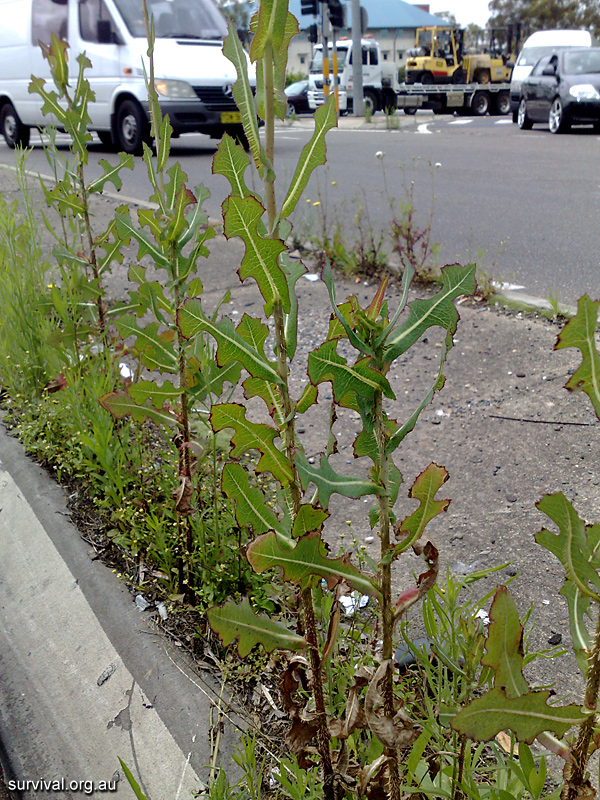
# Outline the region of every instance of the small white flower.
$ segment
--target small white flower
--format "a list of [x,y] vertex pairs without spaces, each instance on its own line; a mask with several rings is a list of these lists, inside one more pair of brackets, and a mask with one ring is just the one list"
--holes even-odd
[[383,151],[378,151],[375,153],[376,159],[377,157],[380,161],[381,160],[384,158],[385,154]]

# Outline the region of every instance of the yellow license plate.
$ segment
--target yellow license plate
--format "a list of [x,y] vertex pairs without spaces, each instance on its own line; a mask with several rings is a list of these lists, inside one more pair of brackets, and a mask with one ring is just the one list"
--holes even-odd
[[242,121],[240,112],[221,112],[221,122],[224,124],[241,124]]

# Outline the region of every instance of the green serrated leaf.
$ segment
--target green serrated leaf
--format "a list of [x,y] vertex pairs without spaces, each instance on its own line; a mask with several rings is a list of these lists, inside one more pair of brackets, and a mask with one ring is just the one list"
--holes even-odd
[[249,377],[243,383],[244,391],[246,398],[259,397],[264,401],[275,422],[279,427],[283,426],[285,418],[285,412],[280,392],[273,383],[267,382],[260,378]]
[[585,618],[590,616],[590,606],[591,600],[588,596],[583,594],[573,582],[567,580],[559,592],[566,598],[568,604],[570,628],[573,648],[579,668],[584,677],[587,676],[589,653],[591,645],[591,637],[588,631]]
[[223,53],[233,64],[236,70],[237,78],[233,88],[234,98],[240,111],[245,132],[255,164],[261,176],[263,175],[266,158],[260,140],[258,130],[258,122],[254,98],[248,75],[247,58],[232,20],[228,21],[228,34],[224,41]]
[[274,383],[281,384],[282,380],[273,366],[262,353],[258,352],[237,333],[231,320],[223,317],[219,322],[214,322],[205,316],[200,301],[194,297],[184,302],[178,311],[178,323],[183,334],[187,339],[191,339],[201,331],[211,334],[217,342],[217,361],[220,366],[225,366],[233,360],[239,361],[246,370],[254,377]]
[[325,454],[321,454],[320,463],[318,467],[309,463],[304,453],[298,452],[296,456],[296,464],[304,492],[312,481],[318,490],[318,499],[321,506],[326,509],[332,494],[336,493],[343,496],[356,499],[369,494],[382,494],[384,489],[373,482],[349,476],[340,475],[333,470]]
[[496,590],[490,611],[490,622],[486,644],[486,652],[482,659],[482,664],[491,667],[494,672],[494,688],[502,689],[508,698],[515,698],[527,693],[529,689],[528,684],[522,673],[524,656],[523,651],[523,627],[515,604],[506,586],[501,585]]
[[176,402],[182,394],[182,390],[174,386],[169,380],[159,385],[152,381],[138,381],[130,386],[128,390],[135,403],[142,406],[148,399],[156,409],[162,409],[165,404]]
[[168,259],[157,245],[149,239],[143,231],[135,227],[131,219],[128,215],[117,213],[115,217],[118,235],[122,240],[124,244],[129,244],[132,237],[139,245],[138,254],[138,259],[141,260],[144,255],[150,255],[157,264],[164,267],[168,267],[169,263]]
[[320,347],[309,354],[308,365],[308,374],[311,381],[315,386],[327,380],[332,383],[334,396],[338,402],[349,392],[353,392],[357,395],[371,400],[377,391],[381,391],[388,397],[394,400],[395,396],[386,378],[379,372],[370,366],[372,362],[369,357],[361,359],[353,365],[348,365],[347,361],[337,353],[338,339],[331,341],[327,341]]
[[320,531],[329,514],[321,509],[305,504],[300,506],[299,510],[293,525],[292,536],[295,539],[299,538],[308,533],[315,531]]
[[500,731],[512,730],[518,740],[531,744],[541,732],[550,731],[561,737],[574,725],[579,725],[586,719],[586,715],[574,704],[566,706],[550,706],[546,703],[553,692],[546,690],[537,690],[515,698],[509,698],[503,690],[498,688],[473,701],[453,718],[451,726],[454,730],[476,741],[491,741]]
[[348,316],[352,306],[348,303],[340,304],[339,308],[336,302],[335,285],[331,265],[328,258],[323,266],[321,277],[327,288],[332,308],[338,322],[342,327],[355,349],[367,355],[372,355],[373,349],[363,341],[353,329],[350,323]]
[[248,547],[247,556],[254,570],[259,574],[270,568],[277,567],[282,569],[284,580],[306,587],[313,575],[325,580],[330,590],[343,580],[347,582],[355,589],[364,594],[379,598],[381,597],[379,590],[371,580],[349,562],[350,554],[334,559],[327,558],[327,549],[317,530],[297,539],[293,549],[283,545],[275,534],[267,533],[254,540]]
[[250,57],[253,63],[264,57],[265,45],[269,43],[276,49],[280,47],[284,39],[286,22],[288,13],[288,0],[263,0],[259,5],[256,27],[250,50]]
[[298,414],[304,414],[312,405],[316,403],[318,395],[318,388],[311,383],[309,383],[305,388],[296,406],[296,410]]
[[102,175],[89,183],[88,188],[89,193],[101,192],[108,183],[112,183],[116,190],[120,191],[122,187],[121,171],[124,169],[134,169],[134,159],[133,155],[122,152],[118,154],[119,164],[112,164],[105,159],[100,159],[98,163],[104,171]]
[[304,638],[291,631],[281,624],[273,621],[268,615],[257,615],[251,607],[248,599],[244,598],[239,604],[229,599],[223,606],[210,608],[207,613],[210,625],[220,637],[225,646],[229,645],[233,640],[238,639],[238,652],[241,658],[247,656],[255,645],[260,644],[268,652],[278,649],[295,651],[308,647],[308,642]]
[[447,510],[451,500],[436,500],[436,494],[448,479],[449,475],[445,468],[432,462],[415,480],[409,492],[409,497],[419,500],[419,506],[412,514],[405,518],[400,527],[400,535],[404,535],[404,539],[393,549],[394,558],[417,541],[422,535],[428,523],[438,515]]
[[476,264],[465,267],[457,265],[447,265],[442,270],[443,285],[441,290],[434,296],[425,300],[416,300],[409,304],[409,314],[407,320],[392,332],[386,341],[385,357],[386,361],[391,362],[404,353],[429,328],[433,326],[440,326],[451,333],[455,333],[458,320],[458,313],[453,302],[459,296],[472,294],[476,289],[475,274]]
[[586,536],[585,523],[577,514],[571,502],[561,493],[544,496],[536,505],[538,509],[547,515],[559,527],[559,534],[554,534],[543,528],[535,537],[537,543],[549,550],[559,559],[565,569],[567,579],[573,582],[582,593],[600,603],[600,595],[590,588],[590,583],[600,591],[600,576],[590,563],[592,555]]
[[326,163],[326,149],[325,138],[328,131],[332,128],[337,126],[337,118],[334,95],[331,95],[325,104],[320,106],[315,113],[315,132],[303,149],[281,210],[281,217],[288,217],[294,210],[315,168]]
[[279,256],[287,248],[281,240],[262,237],[259,232],[259,225],[265,210],[261,203],[253,196],[241,197],[230,195],[223,205],[224,233],[227,238],[238,236],[244,241],[245,253],[238,273],[242,282],[251,276],[256,281],[265,303],[265,312],[267,316],[271,314],[275,304],[280,302],[285,313],[290,312],[290,298],[286,277],[278,262]]
[[256,472],[270,471],[273,476],[284,486],[293,480],[293,469],[284,453],[277,448],[273,441],[280,436],[278,430],[268,425],[260,423],[253,423],[246,419],[246,410],[243,406],[233,403],[213,405],[210,417],[213,430],[220,431],[226,428],[233,428],[235,432],[232,438],[233,448],[231,455],[235,458],[239,458],[249,450],[258,450],[262,455],[258,463],[255,467]]
[[290,299],[290,310],[285,317],[284,326],[288,357],[290,361],[294,358],[297,346],[298,320],[298,301],[295,289],[296,284],[300,277],[305,274],[307,270],[301,261],[290,259],[285,252],[280,255],[279,263],[285,275],[288,287],[288,295]]
[[234,501],[236,520],[240,526],[249,525],[257,536],[268,531],[273,531],[289,540],[275,513],[268,508],[265,503],[265,497],[260,489],[251,487],[249,483],[249,477],[247,471],[239,464],[228,463],[223,466],[222,477],[222,488],[226,495]]
[[120,335],[124,338],[132,335],[136,337],[135,348],[140,353],[142,361],[148,369],[176,374],[178,370],[178,359],[173,347],[159,331],[159,322],[150,322],[143,328],[139,327],[137,318],[130,316],[125,316],[115,322]]
[[172,428],[177,426],[177,421],[173,415],[167,411],[161,411],[148,404],[138,405],[126,391],[110,392],[99,399],[100,404],[115,417],[120,418],[131,415],[136,422],[142,422],[149,418],[157,424]]
[[595,331],[597,323],[600,301],[592,301],[587,294],[579,298],[577,308],[577,314],[568,321],[559,335],[555,346],[555,350],[573,347],[580,350],[582,357],[582,364],[569,379],[564,387],[570,391],[584,391],[591,400],[596,415],[600,420],[600,356],[597,351],[595,341]]
[[225,134],[219,144],[217,151],[214,156],[212,170],[213,174],[220,174],[228,180],[231,186],[232,194],[242,197],[246,197],[251,193],[244,181],[244,176],[246,169],[250,166],[250,161],[243,147],[235,142],[228,134]]

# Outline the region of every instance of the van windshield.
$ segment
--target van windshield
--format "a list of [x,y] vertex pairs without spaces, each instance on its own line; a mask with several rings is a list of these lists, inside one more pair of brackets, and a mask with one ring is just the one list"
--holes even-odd
[[[148,0],[148,11],[154,18],[156,38],[173,38],[222,40],[228,32],[225,21],[212,0]],[[135,37],[145,37],[142,0],[115,0],[116,5],[131,34]]]
[[543,45],[545,46],[530,47],[524,48],[519,57],[516,66],[528,66],[533,67],[542,56],[573,46],[571,45]]
[[[321,73],[323,68],[323,53],[322,48],[316,49],[315,50],[310,66],[310,73]],[[349,49],[340,47],[337,52],[338,73],[343,71]],[[331,45],[328,49],[329,55],[329,67],[332,71],[332,49]]]

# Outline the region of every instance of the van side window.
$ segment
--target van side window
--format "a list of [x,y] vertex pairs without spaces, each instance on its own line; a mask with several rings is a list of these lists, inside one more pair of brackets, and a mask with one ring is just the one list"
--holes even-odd
[[80,0],[79,5],[79,25],[81,38],[85,41],[98,43],[100,41],[98,35],[98,22],[101,20],[110,24],[114,32],[114,25],[112,24],[110,15],[103,1],[104,0]]
[[40,41],[47,45],[51,45],[51,37],[53,33],[60,39],[66,40],[68,33],[68,6],[66,0],[59,2],[55,0],[33,0],[32,5],[32,41],[35,46]]

